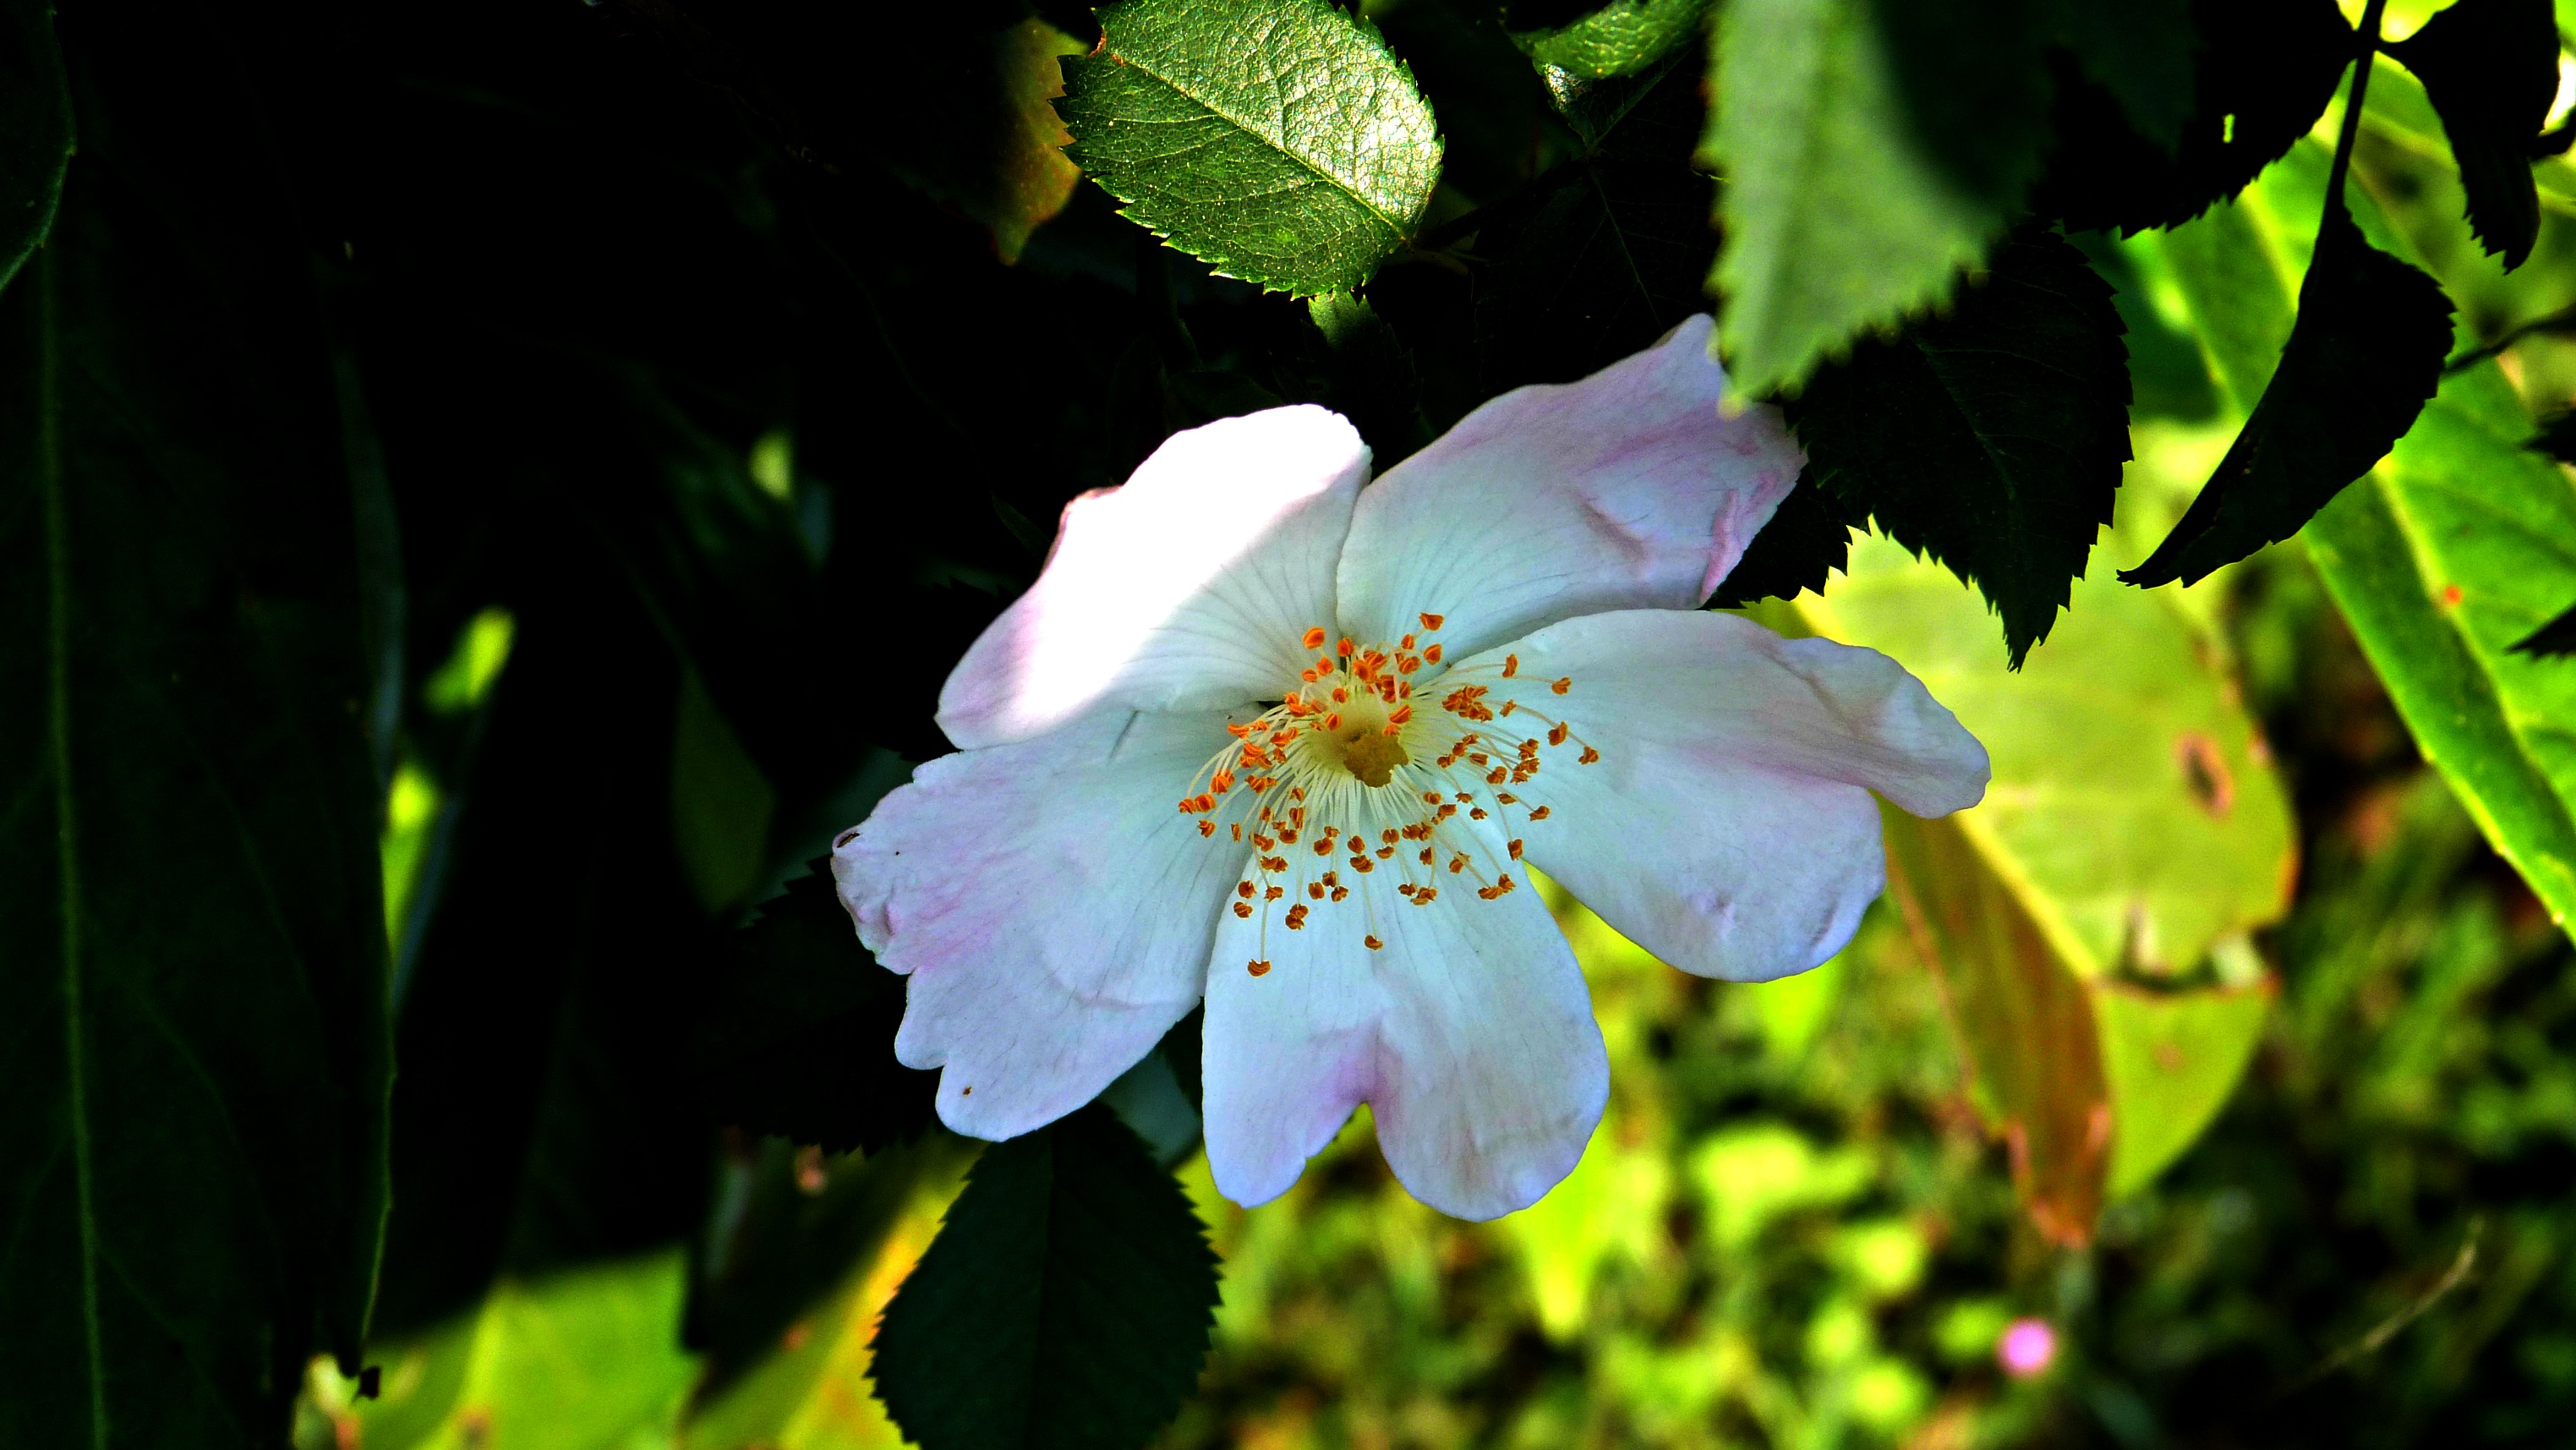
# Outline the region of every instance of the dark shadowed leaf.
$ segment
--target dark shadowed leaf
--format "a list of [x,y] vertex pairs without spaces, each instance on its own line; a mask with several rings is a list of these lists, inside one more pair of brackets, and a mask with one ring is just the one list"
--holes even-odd
[[2070,232],[2114,228],[2130,232],[2180,223],[2238,191],[2312,128],[2354,52],[2354,35],[2332,0],[2195,0],[2191,13],[2199,36],[2189,116],[2181,124],[2178,144],[2168,143],[2135,125],[2126,92],[2075,74],[2062,75],[2054,110],[2055,137],[2045,174],[2031,196],[2033,212],[2061,220]]
[[2510,647],[2512,651],[2539,657],[2558,657],[2576,654],[2576,606],[2572,606]]
[[1187,1197],[1107,1108],[1093,1106],[1046,1129],[986,1149],[934,1242],[888,1307],[874,1347],[877,1393],[908,1438],[929,1450],[1127,1450],[1148,1442],[1196,1385],[1217,1303],[1217,1263]]
[[[0,762],[0,1140],[0,1441],[15,1446],[250,1446],[282,1443],[296,1386],[317,1349],[357,1371],[386,1207],[386,954],[352,507],[328,342],[277,160],[227,29],[182,6],[64,24],[85,139],[47,242],[0,297],[0,582]],[[26,63],[17,28],[0,70]]]
[[1906,0],[1872,0],[1867,4],[1890,60],[1907,127],[1931,162],[1961,192],[1998,211],[2015,210],[2038,172],[2048,134],[2051,83],[2042,57],[2055,7],[2049,0],[1952,0],[1945,4],[1910,3]]
[[1986,277],[1961,291],[1949,312],[1911,320],[1894,337],[1860,342],[1847,360],[1823,367],[1785,408],[1808,455],[1807,484],[1876,519],[1878,529],[1977,585],[2001,618],[2014,665],[2045,635],[2085,564],[2098,529],[2109,522],[2128,447],[2126,355],[2110,290],[2073,246],[2052,232],[2025,227],[1997,249]]
[[1815,485],[1812,468],[1807,470],[1722,583],[1711,601],[1715,607],[1738,608],[1764,598],[1791,598],[1804,591],[1822,591],[1832,572],[1846,568],[1852,529],[1867,523],[1866,510],[1855,512],[1839,496]]
[[2530,440],[2523,445],[2526,449],[2544,454],[2562,463],[2576,463],[2576,411],[2558,413],[2546,420]]
[[1483,231],[1474,250],[1487,260],[1478,280],[1476,324],[1487,386],[1496,391],[1526,383],[1571,381],[1648,346],[1685,318],[1709,309],[1701,289],[1718,244],[1708,218],[1714,185],[1691,160],[1704,122],[1696,66],[1675,65],[1632,100],[1536,211]]
[[2412,36],[2388,48],[2420,81],[2441,120],[2466,193],[2467,220],[2488,252],[2500,255],[2508,271],[2521,265],[2531,251],[2540,222],[2537,188],[2532,172],[2533,148],[2557,91],[2559,42],[2551,0],[2463,0],[2439,12]]
[[1198,5],[1184,0],[1129,0],[1102,13],[1103,50],[1066,64],[1067,92],[1058,109],[1074,138],[1071,158],[1123,204],[1124,214],[1225,274],[1302,296],[1352,290],[1414,232],[1439,174],[1442,149],[1429,105],[1371,24],[1320,0],[1240,0]]
[[873,1152],[919,1134],[931,1122],[936,1074],[904,1068],[893,1057],[892,1043],[906,1003],[903,979],[877,965],[860,943],[834,888],[826,860],[818,860],[733,937],[733,967],[698,1036],[699,1069],[711,1113],[724,1125],[835,1151],[858,1148]]
[[2163,544],[2137,568],[2120,575],[2124,582],[2149,587],[2177,580],[2187,583],[2294,533],[2344,487],[2370,469],[2407,430],[2437,387],[2453,334],[2451,306],[2437,284],[2419,270],[2370,246],[2344,208],[2329,207],[2301,292],[2298,318],[2274,375],[2227,455]]
[[48,0],[0,0],[0,288],[6,286],[52,224],[73,142],[73,115]]
[[2117,99],[2132,129],[2169,154],[2177,147],[2194,102],[2193,48],[2196,37],[2188,0],[2134,0],[2121,4],[2066,4],[2058,15],[2064,41],[2086,77]]

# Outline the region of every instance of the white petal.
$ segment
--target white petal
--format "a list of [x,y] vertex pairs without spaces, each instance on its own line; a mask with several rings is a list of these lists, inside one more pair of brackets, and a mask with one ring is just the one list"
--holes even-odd
[[[1524,886],[1492,901],[1477,898],[1474,878],[1439,873],[1440,896],[1424,907],[1396,895],[1393,862],[1363,879],[1371,889],[1317,912],[1301,931],[1286,930],[1275,907],[1267,922],[1222,919],[1212,961],[1204,1032],[1203,1105],[1207,1148],[1217,1187],[1238,1204],[1256,1205],[1284,1192],[1362,1101],[1371,1104],[1382,1153],[1415,1198],[1461,1218],[1488,1219],[1531,1204],[1574,1168],[1607,1100],[1608,1060],[1580,970],[1537,893]],[[1247,970],[1255,958],[1272,964],[1259,978]],[[1373,931],[1385,945],[1374,952],[1362,940]]]
[[[1543,770],[1513,791],[1551,816],[1525,827],[1528,856],[1617,930],[1671,965],[1707,976],[1761,981],[1818,966],[1845,944],[1884,882],[1884,854],[1873,790],[1914,815],[1939,816],[1977,803],[1990,775],[1985,749],[1906,671],[1879,652],[1816,639],[1788,640],[1736,616],[1688,611],[1631,611],[1565,620],[1456,671],[1489,679],[1478,667],[1508,652],[1519,656],[1518,697],[1527,708],[1506,719],[1533,731],[1532,712],[1565,722],[1576,739],[1543,753]],[[1584,744],[1601,752],[1596,764],[1576,763]],[[1553,695],[1549,681],[1571,678],[1567,695]]]
[[1299,636],[1334,619],[1333,577],[1354,499],[1368,472],[1369,451],[1344,418],[1315,406],[1294,406],[1216,422],[1172,436],[1121,487],[1085,494],[1068,505],[1052,552],[1038,581],[988,628],[954,670],[942,691],[937,721],[953,742],[966,749],[1029,738],[1106,701],[1142,709],[1217,709],[1276,694],[1306,662]]
[[1693,608],[1708,598],[1795,483],[1803,458],[1774,408],[1756,407],[1730,419],[1718,413],[1725,375],[1708,354],[1709,320],[1688,320],[1663,342],[1574,384],[1525,387],[1489,402],[1361,493],[1339,574],[1342,628],[1359,640],[1394,639],[1415,629],[1419,613],[1444,615],[1443,646],[1452,660],[1572,615],[1631,608]]
[[1176,806],[1199,766],[1227,740],[1223,716],[1102,710],[1037,740],[953,754],[928,763],[835,846],[833,872],[863,942],[885,967],[912,978],[895,1052],[910,1067],[943,1069],[937,1108],[952,1130],[994,1140],[1022,1134],[1085,1104],[1147,1052],[1200,998],[1220,899],[1239,877],[1246,848],[1226,840],[1204,840]]

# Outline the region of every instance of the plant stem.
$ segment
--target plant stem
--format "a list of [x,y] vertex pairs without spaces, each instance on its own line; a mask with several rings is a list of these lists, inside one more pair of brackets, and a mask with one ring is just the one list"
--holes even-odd
[[2386,0],[2368,0],[2356,31],[2360,41],[2353,63],[2354,71],[2333,157],[2326,192],[2326,204],[2331,210],[2343,207],[2343,189],[2362,116],[2368,83],[2380,42],[2380,33]]

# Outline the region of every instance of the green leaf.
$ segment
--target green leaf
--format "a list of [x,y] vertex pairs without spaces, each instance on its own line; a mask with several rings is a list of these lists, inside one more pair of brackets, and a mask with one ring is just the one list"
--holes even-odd
[[709,694],[704,680],[694,668],[684,670],[677,703],[669,786],[673,835],[679,858],[701,907],[714,916],[739,903],[756,886],[767,859],[769,833],[776,806],[775,791]]
[[1987,864],[1955,818],[1927,821],[1884,810],[1891,890],[1918,951],[1940,976],[1978,1107],[2007,1148],[2015,1189],[2034,1227],[2052,1243],[2080,1248],[2088,1243],[2104,1199],[2113,1111],[2085,985],[2068,970],[2025,905]]
[[[2069,232],[2116,228],[2128,232],[2180,224],[2239,191],[2309,132],[2326,107],[2357,45],[2334,0],[2193,0],[2192,13],[2198,40],[2189,94],[2194,98],[2175,143],[2143,124],[2127,87],[2071,78],[2060,88],[2054,115],[2056,133],[2045,174],[2031,195],[2032,211],[2062,221]],[[2104,21],[2090,17],[2069,24],[2088,73],[2099,65],[2084,36]],[[2074,5],[2069,10],[2120,12],[2134,7]]]
[[2132,130],[2168,154],[2177,148],[2193,107],[2195,29],[2188,0],[2134,0],[2120,5],[2071,4],[2060,7],[2065,42],[2086,76],[2116,98]]
[[2288,798],[2215,652],[2170,595],[2124,589],[2102,557],[2075,586],[2070,613],[2014,674],[1993,656],[1988,620],[1976,597],[1940,567],[1879,536],[1854,543],[1847,577],[1759,616],[1886,653],[1904,662],[1989,750],[1995,776],[1982,805],[1934,823],[1886,812],[1894,898],[1918,946],[1942,974],[1953,1021],[1989,1119],[2011,1147],[2016,1177],[2037,1226],[2062,1242],[2084,1238],[2128,1142],[2179,1148],[2207,1122],[2202,1100],[2235,1080],[2195,1087],[2201,1096],[2146,1092],[2108,1065],[2102,997],[2140,979],[2167,991],[2284,910],[2297,857]]
[[888,1307],[874,1348],[877,1392],[907,1437],[929,1450],[1001,1450],[1001,1446],[1130,1450],[1149,1441],[1196,1386],[1217,1299],[1216,1261],[1186,1195],[1107,1109],[1095,1105],[1044,1130],[987,1149],[927,1253]]
[[1718,242],[1708,218],[1712,183],[1692,162],[1703,120],[1696,67],[1674,64],[1628,104],[1534,212],[1484,228],[1474,249],[1485,260],[1476,282],[1476,330],[1485,386],[1498,391],[1526,383],[1571,381],[1638,351],[1708,305],[1701,291]]
[[2300,293],[2299,314],[2278,367],[2233,446],[2162,546],[2122,579],[2142,587],[2198,580],[2217,568],[2294,534],[2324,505],[2389,451],[2437,387],[2452,337],[2452,308],[2437,283],[2419,270],[2371,246],[2339,202],[2329,208]]
[[2563,659],[2512,651],[2559,615],[2576,594],[2576,493],[2562,467],[2521,449],[2528,416],[2492,362],[2451,376],[2391,458],[2317,517],[2304,536],[2311,556],[2428,760],[2436,764],[2500,854],[2512,862],[2562,926],[2576,903],[2576,675]]
[[1912,319],[1892,338],[1863,340],[1845,360],[1822,367],[1785,410],[1809,458],[1801,486],[1832,494],[1854,516],[1867,512],[1884,533],[1978,586],[2002,620],[2013,666],[2047,633],[2111,512],[2129,450],[2127,358],[2110,289],[2075,248],[2051,231],[2026,226],[1997,247],[1987,272],[1942,312]]
[[2409,38],[2387,47],[2421,82],[2441,121],[2466,192],[2466,215],[2480,241],[2511,270],[2525,261],[2537,236],[2540,218],[2537,186],[2532,174],[2533,144],[2545,122],[2557,89],[2559,42],[2551,0],[2462,0],[2436,14]]
[[2106,1184],[2107,1195],[2114,1200],[2142,1188],[2192,1144],[2218,1112],[2254,1054],[2276,990],[2269,981],[2247,987],[2161,993],[2110,982],[2099,984],[2092,997],[2106,1078],[2115,1108],[2116,1126]]
[[872,1153],[920,1134],[932,1121],[936,1075],[903,1067],[893,1056],[892,1043],[906,1003],[903,980],[879,966],[862,947],[835,891],[827,860],[817,860],[779,896],[761,904],[757,920],[734,934],[733,966],[705,1015],[696,1047],[702,1089],[713,1117],[727,1125],[837,1151],[860,1148]]
[[378,1399],[362,1399],[318,1373],[314,1401],[335,1420],[340,1443],[380,1450],[465,1446],[502,1450],[623,1450],[666,1434],[698,1368],[675,1334],[687,1278],[687,1256],[678,1249],[530,1280],[505,1279],[474,1309],[431,1330],[373,1346],[383,1365]]
[[1371,25],[1321,0],[1242,0],[1218,5],[1179,0],[1130,0],[1102,12],[1103,50],[1070,64],[1060,113],[1074,136],[1073,160],[1124,204],[1122,213],[1225,274],[1304,297],[1354,289],[1413,234],[1439,173],[1442,150],[1429,104]]
[[[2437,767],[2496,850],[2514,865],[2562,927],[2576,907],[2576,768],[2563,722],[2576,717],[2576,687],[2560,660],[2511,653],[2576,599],[2576,496],[2563,469],[2525,449],[2532,423],[2494,363],[2452,372],[2389,457],[2315,516],[2301,536],[2308,554],[2427,759]],[[2224,234],[2204,236],[2187,252],[2167,252],[2217,370],[2242,400],[2261,359],[2221,327],[2233,307],[2277,313],[2287,306],[2278,260],[2290,241],[2262,223],[2272,208],[2259,196]]]
[[0,0],[0,290],[5,288],[53,225],[73,145],[73,113],[49,0]]
[[1618,0],[1560,28],[1515,33],[1512,38],[1543,72],[1554,70],[1576,79],[1595,80],[1633,75],[1650,67],[1697,39],[1710,0]]
[[1824,591],[1831,573],[1846,569],[1852,529],[1866,523],[1865,514],[1856,513],[1837,495],[1801,482],[1782,502],[1712,597],[1714,607],[1739,608],[1766,598],[1792,599],[1803,591]]
[[306,1359],[323,1348],[357,1369],[386,1212],[388,1049],[376,790],[363,725],[369,681],[339,405],[311,271],[257,105],[221,29],[170,11],[150,24],[104,24],[75,42],[89,146],[67,180],[51,236],[0,299],[0,609],[11,625],[0,648],[0,1025],[0,1265],[1,1422],[13,1443],[52,1446],[268,1444],[281,1438]]
[[1737,393],[1755,396],[1798,385],[1818,362],[1861,332],[1947,296],[1961,267],[1974,262],[2006,219],[2005,207],[1962,188],[1925,152],[1898,92],[1887,46],[1864,0],[1736,0],[1720,15],[1712,73],[1713,109],[1707,148],[1726,180],[1720,209],[1726,242],[1710,281],[1726,298],[1719,335]]

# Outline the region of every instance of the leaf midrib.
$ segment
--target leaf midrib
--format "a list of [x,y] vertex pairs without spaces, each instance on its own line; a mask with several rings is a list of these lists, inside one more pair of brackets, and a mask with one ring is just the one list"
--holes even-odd
[[1356,203],[1400,237],[1410,237],[1410,220],[1395,218],[1318,163],[1280,140],[1274,140],[1250,123],[1147,62],[1112,47],[1104,53],[1103,59],[1137,70],[1269,150],[1286,157],[1337,192]]
[[57,874],[61,920],[61,959],[66,1091],[80,1254],[79,1271],[93,1450],[106,1450],[109,1440],[98,1288],[99,1243],[86,1076],[86,1025],[82,991],[81,892],[70,744],[69,542],[62,477],[55,277],[50,248],[39,248],[35,267],[38,345],[38,486],[43,502],[48,583],[47,666],[49,772],[55,784]]

